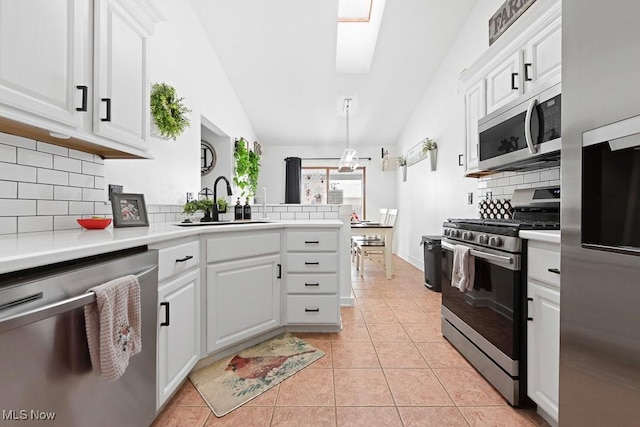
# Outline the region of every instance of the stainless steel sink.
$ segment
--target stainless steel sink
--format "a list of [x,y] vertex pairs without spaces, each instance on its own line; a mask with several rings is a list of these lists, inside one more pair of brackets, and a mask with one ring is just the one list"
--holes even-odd
[[268,223],[272,221],[266,220],[228,220],[226,221],[197,222],[199,221],[185,223],[183,222],[174,224],[174,225],[183,227],[204,226],[209,226],[232,225],[257,224],[264,223]]

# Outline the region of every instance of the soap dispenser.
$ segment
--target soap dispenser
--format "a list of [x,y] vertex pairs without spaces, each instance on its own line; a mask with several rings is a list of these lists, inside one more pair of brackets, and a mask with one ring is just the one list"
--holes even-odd
[[251,207],[249,203],[249,198],[247,198],[244,206],[243,217],[244,220],[250,220],[251,218]]
[[243,207],[241,204],[240,198],[238,196],[236,204],[234,208],[234,219],[237,220],[242,220],[243,218]]

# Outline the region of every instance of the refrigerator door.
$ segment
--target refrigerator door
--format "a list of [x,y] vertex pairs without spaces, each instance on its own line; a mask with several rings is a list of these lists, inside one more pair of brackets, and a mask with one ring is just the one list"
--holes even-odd
[[563,0],[563,46],[562,167],[562,223],[560,374],[559,423],[566,426],[597,426],[604,425],[627,426],[638,425],[637,408],[640,404],[640,299],[640,257],[630,252],[615,252],[583,247],[582,224],[583,197],[590,197],[589,187],[583,190],[583,133],[640,115],[640,81],[637,77],[640,60],[637,47],[640,31],[637,21],[640,11],[640,2],[613,0],[605,3],[594,0]]

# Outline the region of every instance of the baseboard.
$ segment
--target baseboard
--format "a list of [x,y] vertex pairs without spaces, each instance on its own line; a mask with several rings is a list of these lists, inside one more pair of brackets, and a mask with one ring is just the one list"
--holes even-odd
[[340,302],[341,307],[353,307],[355,304],[355,300],[353,296],[349,297],[341,297]]

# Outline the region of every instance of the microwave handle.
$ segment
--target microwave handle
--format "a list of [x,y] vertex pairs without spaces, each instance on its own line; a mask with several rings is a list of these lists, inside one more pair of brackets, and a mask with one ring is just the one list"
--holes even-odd
[[533,98],[530,102],[526,113],[525,120],[525,138],[526,142],[531,154],[536,154],[537,150],[536,144],[534,145],[532,136],[531,131],[531,119],[532,115],[537,103],[537,99]]

